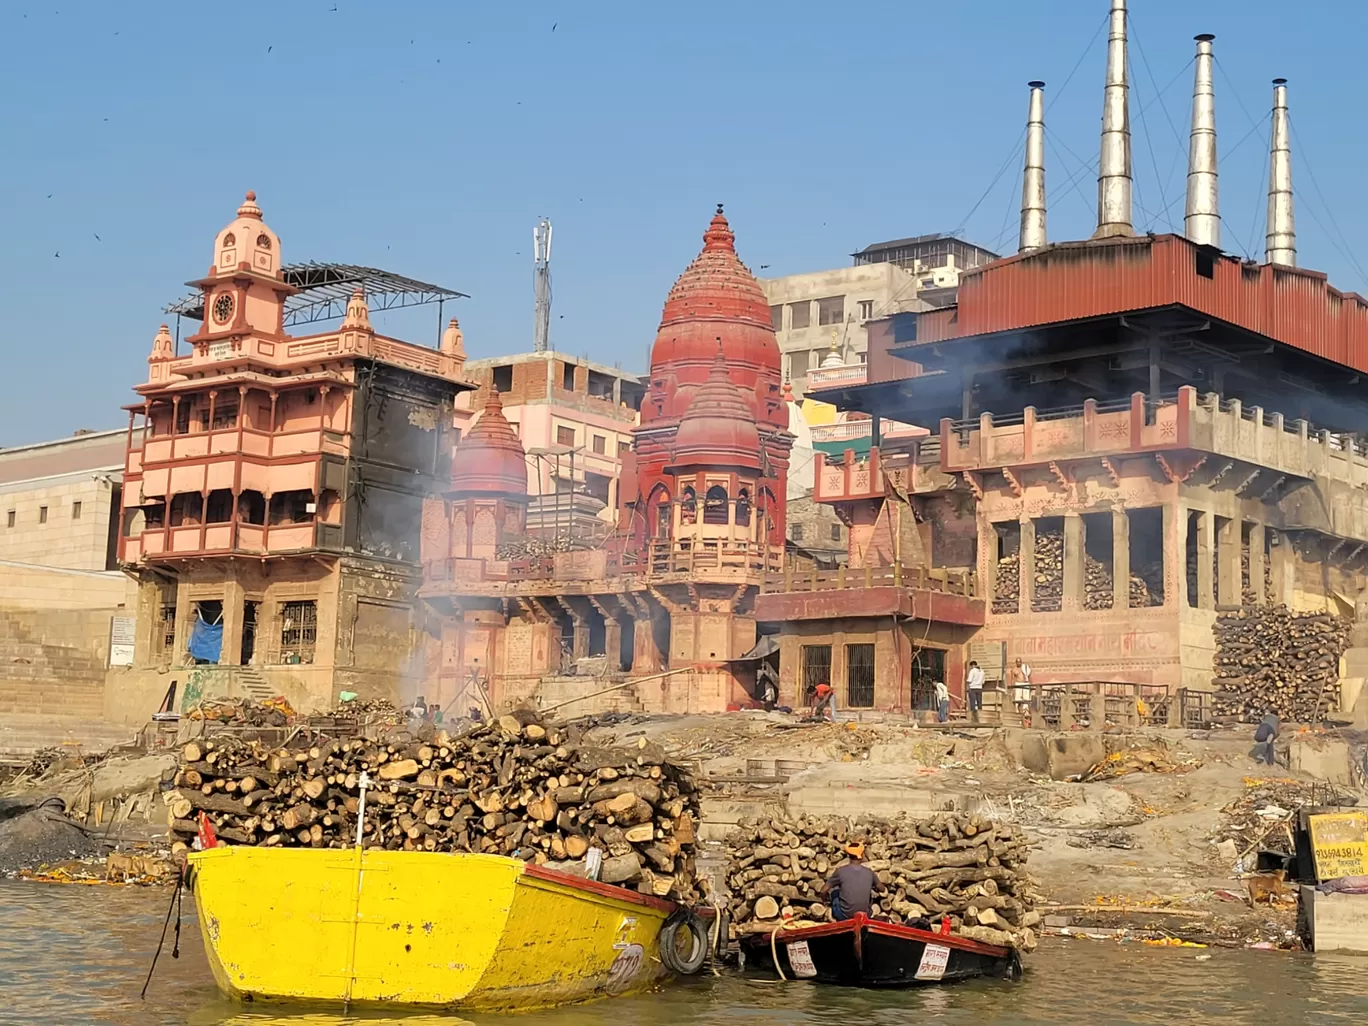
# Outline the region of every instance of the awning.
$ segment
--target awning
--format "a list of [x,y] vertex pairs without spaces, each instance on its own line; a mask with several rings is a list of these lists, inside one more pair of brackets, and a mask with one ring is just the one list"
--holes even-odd
[[755,646],[747,653],[730,661],[736,662],[745,661],[758,661],[779,651],[778,635],[765,635],[760,638]]

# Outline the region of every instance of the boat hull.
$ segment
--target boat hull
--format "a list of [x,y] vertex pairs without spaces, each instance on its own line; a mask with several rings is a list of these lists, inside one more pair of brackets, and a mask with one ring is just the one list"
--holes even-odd
[[1014,951],[957,937],[876,921],[859,914],[850,920],[800,929],[748,935],[741,942],[747,965],[774,971],[777,966],[789,979],[806,979],[833,985],[885,988],[923,986],[982,977],[1014,979],[1021,975],[1020,959]]
[[235,845],[192,854],[195,893],[208,959],[220,989],[232,998],[337,1003],[391,1003],[473,1010],[519,1010],[545,1007],[646,990],[666,974],[659,959],[659,930],[676,908],[672,903],[493,855],[263,848]]

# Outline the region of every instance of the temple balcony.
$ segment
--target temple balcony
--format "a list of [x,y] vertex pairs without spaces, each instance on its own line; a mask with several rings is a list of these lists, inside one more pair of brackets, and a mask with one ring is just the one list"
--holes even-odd
[[941,448],[941,437],[922,434],[901,440],[896,446],[871,447],[865,456],[859,456],[853,448],[847,449],[839,456],[828,454],[814,461],[814,501],[830,503],[883,499],[892,485],[901,494],[931,490],[943,486],[937,475]]
[[817,399],[821,398],[819,392],[823,388],[846,385],[864,384],[867,380],[867,366],[864,362],[831,367],[821,367],[812,369],[807,372],[807,386],[805,394]]
[[241,556],[264,557],[304,553],[341,547],[341,525],[312,521],[304,523],[255,524],[238,521],[149,527],[122,539],[122,561],[129,563],[222,556]]
[[938,568],[890,566],[839,567],[835,570],[802,569],[789,562],[781,573],[766,574],[756,606],[757,619],[782,622],[803,619],[899,616],[974,626],[985,624],[986,603],[980,592],[978,577],[970,568]]

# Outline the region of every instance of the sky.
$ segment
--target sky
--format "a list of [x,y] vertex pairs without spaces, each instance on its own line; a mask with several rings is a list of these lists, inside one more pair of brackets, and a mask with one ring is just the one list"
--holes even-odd
[[[123,424],[164,308],[209,267],[213,238],[252,188],[289,261],[319,260],[374,265],[470,294],[454,304],[471,358],[530,350],[533,330],[532,229],[542,215],[554,222],[552,346],[641,372],[669,286],[696,253],[715,204],[724,201],[742,259],[762,278],[848,265],[851,252],[874,241],[947,230],[1002,253],[1015,248],[1028,79],[1045,79],[1050,240],[1085,238],[1093,229],[1108,0],[983,0],[935,5],[883,2],[505,3],[306,0],[204,4],[5,1],[0,7],[0,186],[7,243],[0,245],[0,448]],[[1139,229],[1181,230],[1195,33],[1214,32],[1224,248],[1262,258],[1271,78],[1290,79],[1299,259],[1345,290],[1367,293],[1363,39],[1368,6],[1356,1],[1131,0],[1131,111]],[[435,345],[437,311],[423,308],[374,317],[379,331]]]

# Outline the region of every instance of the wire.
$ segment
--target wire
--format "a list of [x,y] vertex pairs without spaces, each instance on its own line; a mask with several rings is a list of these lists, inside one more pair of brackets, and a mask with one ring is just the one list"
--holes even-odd
[[[1154,76],[1146,56],[1132,17],[1128,15],[1127,20],[1131,35],[1134,39],[1142,63],[1157,94],[1153,102],[1158,102],[1181,153],[1182,141],[1163,100],[1163,93],[1158,91],[1157,81]],[[1144,116],[1147,107],[1140,107],[1140,119],[1145,132],[1147,145],[1160,190],[1160,203],[1164,202],[1167,192],[1168,183],[1161,178],[1153,145],[1152,136]],[[1170,218],[1168,222],[1171,229],[1177,232]],[[1172,168],[1168,177],[1172,178]],[[1163,209],[1169,209],[1167,203]]]
[[1097,29],[1084,48],[1073,68],[1058,91],[1053,94],[1045,109],[1046,113],[1052,107],[1055,100],[1062,96],[1082,64],[1092,50],[1097,39],[1108,25],[1110,20],[1110,13],[1104,15]]
[[[1316,178],[1308,156],[1289,113],[1288,117],[1289,125],[1293,138],[1297,145],[1297,150],[1302,156],[1301,163],[1306,168],[1318,198],[1325,209],[1335,230],[1333,235],[1328,233],[1334,246],[1336,234],[1344,245],[1340,252],[1351,264],[1364,282],[1368,285],[1368,275],[1350,249],[1349,244],[1333,215],[1333,210],[1326,200]],[[1308,203],[1307,208],[1324,232],[1325,228]]]

